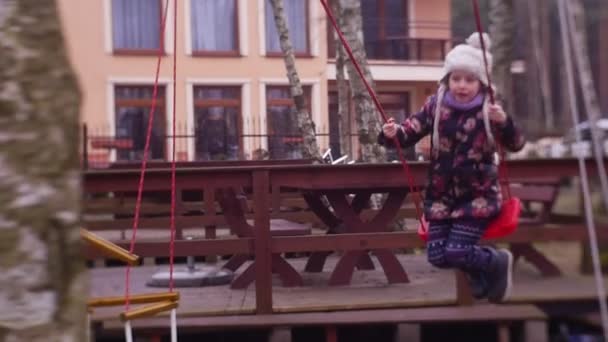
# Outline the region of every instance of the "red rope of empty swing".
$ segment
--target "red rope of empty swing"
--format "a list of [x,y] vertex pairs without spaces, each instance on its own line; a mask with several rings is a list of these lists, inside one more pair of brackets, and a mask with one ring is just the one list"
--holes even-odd
[[171,206],[170,229],[170,283],[169,288],[170,292],[173,292],[174,286],[174,276],[173,278],[174,266],[175,238],[176,232],[175,222],[176,200],[176,86],[177,64],[177,0],[173,1],[174,6],[173,10],[174,14],[173,23],[174,24],[173,29],[174,36],[173,43],[173,80],[172,117],[172,152],[171,175]]
[[[341,31],[331,10],[326,1],[327,0],[320,0],[325,11],[340,39],[352,63],[365,86],[376,107],[381,115],[384,122],[386,123],[388,119],[386,114],[374,91],[367,81],[360,66],[354,56],[352,50]],[[413,178],[410,171],[409,166],[405,158],[399,142],[396,136],[392,138],[395,146],[404,171],[407,178],[410,191],[415,194],[414,201],[417,216],[421,225],[425,225],[422,219],[422,211],[420,205],[422,198],[419,190],[414,188]]]
[[[135,245],[137,231],[139,224],[140,213],[145,175],[147,167],[147,161],[149,152],[154,116],[156,108],[158,96],[158,90],[160,67],[163,55],[165,26],[167,17],[167,12],[169,5],[169,0],[167,0],[164,7],[164,13],[159,16],[160,25],[159,34],[159,45],[153,90],[151,107],[148,113],[148,121],[146,139],[141,163],[140,174],[132,230],[132,234],[130,242],[129,252],[133,254]],[[131,266],[127,265],[126,269],[125,284],[125,310],[129,310],[130,300],[130,278]],[[175,210],[172,207],[172,212]]]

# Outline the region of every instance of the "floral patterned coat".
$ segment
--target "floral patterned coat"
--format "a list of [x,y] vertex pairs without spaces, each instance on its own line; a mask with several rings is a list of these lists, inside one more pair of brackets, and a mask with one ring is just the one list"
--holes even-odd
[[[438,220],[458,218],[492,218],[500,212],[502,199],[498,178],[498,167],[495,161],[495,147],[489,141],[485,129],[481,105],[466,111],[453,109],[443,105],[440,111],[440,121],[438,125],[439,146],[432,146],[429,174],[429,179],[424,202],[426,220]],[[433,125],[436,101],[435,96],[431,96],[421,109],[403,122],[402,130],[398,130],[397,137],[402,147],[411,147],[425,136],[433,131]],[[494,138],[508,151],[515,152],[523,148],[525,141],[523,136],[510,117],[501,125],[493,124]],[[387,139],[381,131],[377,142],[387,147],[393,147],[393,139]]]

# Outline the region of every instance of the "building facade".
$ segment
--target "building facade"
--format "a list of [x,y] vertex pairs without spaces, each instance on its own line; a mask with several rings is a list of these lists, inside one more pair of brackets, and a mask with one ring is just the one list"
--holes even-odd
[[[141,159],[151,105],[156,104],[150,143],[151,159],[167,160],[172,147],[172,128],[174,117],[177,125],[176,147],[178,160],[254,159],[259,158],[285,159],[299,157],[289,88],[269,0],[180,0],[177,4],[177,23],[173,23],[173,0],[58,0],[59,7],[71,61],[78,77],[83,96],[81,114],[87,129],[87,159],[104,162],[131,161]],[[365,42],[371,69],[380,98],[390,115],[400,118],[417,109],[435,88],[444,55],[450,46],[450,2],[441,0],[363,0],[362,5]],[[296,63],[322,150],[337,144],[335,47],[332,34],[320,2],[315,0],[284,0],[291,40],[296,52]],[[159,72],[157,101],[153,95],[158,49],[163,52]],[[356,128],[352,117],[352,151],[357,151]],[[173,87],[173,57],[176,57],[176,87]],[[160,28],[163,15],[167,18],[163,36]]]

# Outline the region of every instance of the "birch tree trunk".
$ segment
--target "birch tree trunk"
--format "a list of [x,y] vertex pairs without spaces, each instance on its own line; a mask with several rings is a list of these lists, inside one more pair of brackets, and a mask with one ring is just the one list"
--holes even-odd
[[498,95],[502,99],[503,107],[507,113],[514,116],[513,110],[514,106],[511,71],[511,66],[513,57],[514,15],[513,0],[491,0],[489,17],[490,21],[489,31],[492,39],[492,46],[491,48],[494,62],[492,71],[493,78],[493,82],[496,86]]
[[599,27],[598,29],[600,33],[598,36],[600,37],[598,44],[598,54],[599,52],[598,60],[603,62],[598,63],[599,65],[598,90],[601,110],[604,115],[608,115],[608,96],[604,96],[601,94],[608,94],[608,63],[605,62],[608,61],[608,37],[607,37],[601,33],[608,32],[608,2],[604,1],[599,4],[600,7],[598,17],[599,15]]
[[538,74],[537,76],[539,81],[538,85],[541,94],[544,124],[544,130],[547,132],[553,131],[555,127],[555,122],[552,103],[551,92],[548,70],[550,63],[547,59],[547,55],[543,52],[545,51],[544,45],[548,43],[543,44],[541,39],[542,35],[540,24],[546,24],[547,6],[546,1],[531,0],[527,2],[528,15],[530,26],[530,37],[533,56]]
[[79,91],[65,52],[55,1],[47,0],[0,0],[0,116],[0,341],[85,341],[85,314],[86,273],[81,253],[79,233],[80,219],[80,183],[78,148],[79,132],[78,125]]
[[[371,163],[384,162],[386,157],[384,148],[377,144],[377,137],[381,128],[379,117],[371,98],[366,89],[364,84],[357,73],[352,63],[347,63],[347,68],[354,107],[358,132],[358,139],[361,146],[361,157],[362,161]],[[373,80],[368,65],[363,39],[361,8],[360,0],[339,0],[343,11],[342,17],[343,21],[342,31],[352,50],[355,59],[361,67],[367,81],[373,88]]]
[[525,88],[524,90],[518,89],[522,99],[521,103],[525,106],[520,106],[522,113],[512,113],[516,116],[518,121],[525,127],[530,139],[536,139],[542,134],[544,130],[542,101],[539,101],[542,97],[540,86],[539,71],[539,66],[535,58],[533,44],[531,37],[531,21],[537,18],[529,18],[531,14],[528,10],[529,0],[515,0],[518,15],[517,18],[517,27],[522,30],[521,39],[517,42],[520,52],[523,56],[525,61],[525,73],[521,75],[521,87]]
[[[343,155],[347,155],[353,157],[352,145],[351,128],[352,127],[349,116],[348,82],[345,77],[345,66],[349,61],[341,41],[332,26],[335,43],[336,53],[336,77],[338,101],[338,113],[339,121],[340,143],[341,151]],[[334,13],[339,27],[343,27],[342,10],[339,0],[334,0],[331,4],[333,13]]]
[[287,19],[285,15],[283,0],[270,0],[272,7],[276,26],[279,37],[281,49],[283,53],[287,76],[290,84],[290,89],[296,111],[296,120],[303,139],[302,150],[302,156],[306,159],[311,159],[316,162],[320,162],[322,160],[317,142],[315,130],[315,124],[312,120],[306,104],[306,100],[297,70],[295,64],[295,57],[293,47],[290,40]]

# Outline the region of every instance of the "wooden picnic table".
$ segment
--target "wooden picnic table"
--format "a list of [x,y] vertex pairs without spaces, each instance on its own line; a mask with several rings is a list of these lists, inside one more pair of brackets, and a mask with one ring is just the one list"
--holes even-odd
[[[355,266],[368,264],[367,251],[377,251],[382,265],[395,263],[389,250],[423,246],[422,241],[412,232],[387,232],[386,225],[390,220],[399,202],[403,202],[409,185],[404,176],[401,164],[379,164],[325,165],[273,165],[191,168],[181,168],[177,169],[176,186],[178,190],[202,189],[204,193],[204,208],[213,215],[205,218],[205,224],[216,224],[221,221],[212,209],[216,200],[215,195],[217,189],[248,189],[252,195],[253,215],[252,236],[232,239],[177,241],[176,246],[176,256],[249,254],[255,256],[256,313],[272,313],[272,281],[273,255],[288,252],[319,252],[343,251],[343,256],[331,275],[335,283],[340,283],[349,278]],[[347,230],[338,234],[271,237],[271,206],[283,189],[290,191],[298,189],[304,193],[311,207],[328,225],[336,234],[339,221],[344,222]],[[565,178],[578,176],[578,165],[576,159],[509,160],[510,177],[519,179],[547,177],[547,170],[551,170],[551,175]],[[139,178],[139,170],[104,170],[84,172],[84,192],[90,194],[117,191],[136,191]],[[504,240],[508,242],[527,243],[538,240],[583,238],[587,234],[577,226],[577,231],[552,229],[553,235],[530,229],[525,231],[521,230]],[[370,193],[387,192],[390,199],[371,222],[361,222],[357,214]],[[149,191],[166,191],[170,189],[170,169],[155,169],[147,171],[144,190]],[[167,243],[155,242],[136,246],[135,253],[142,255],[165,256],[168,252]],[[411,162],[410,169],[415,186],[423,186],[426,182],[428,164],[424,162]],[[388,279],[403,279],[403,267],[399,264],[388,267]],[[325,209],[315,208],[321,196],[326,196],[333,207],[332,218]],[[588,171],[595,172],[593,160],[587,160]],[[350,202],[345,196],[353,194],[355,199]]]

